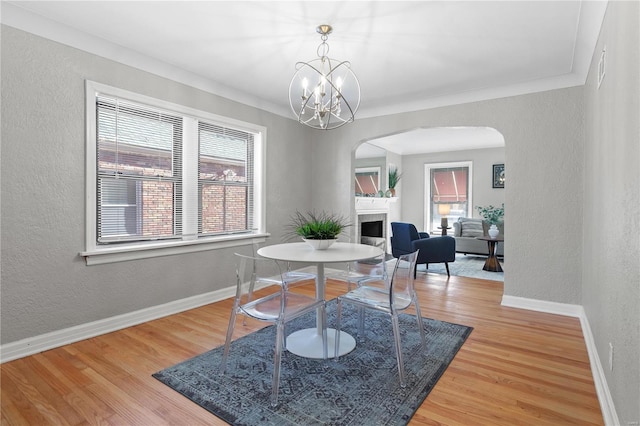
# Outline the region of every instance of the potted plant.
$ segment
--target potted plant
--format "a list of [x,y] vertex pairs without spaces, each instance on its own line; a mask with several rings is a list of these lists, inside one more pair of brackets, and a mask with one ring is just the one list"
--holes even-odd
[[326,249],[336,241],[338,235],[349,225],[343,216],[332,213],[322,212],[321,213],[309,212],[305,215],[297,211],[291,222],[291,234],[302,237],[303,240],[316,249]]
[[496,238],[499,232],[497,226],[497,225],[502,219],[504,215],[504,203],[499,207],[495,207],[491,205],[487,206],[476,206],[477,211],[482,217],[490,226],[488,233],[491,238]]
[[388,178],[388,185],[391,196],[394,197],[396,192],[395,188],[402,176],[402,174],[398,172],[397,166],[389,169]]

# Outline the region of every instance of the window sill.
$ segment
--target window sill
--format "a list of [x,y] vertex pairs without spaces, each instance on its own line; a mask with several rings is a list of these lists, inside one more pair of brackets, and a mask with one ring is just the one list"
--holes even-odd
[[168,241],[129,244],[118,246],[101,247],[97,249],[78,253],[84,258],[87,266],[143,259],[163,256],[184,254],[226,248],[256,243],[264,242],[270,234],[266,233],[255,234],[239,235],[233,235],[222,237],[215,237],[192,240]]

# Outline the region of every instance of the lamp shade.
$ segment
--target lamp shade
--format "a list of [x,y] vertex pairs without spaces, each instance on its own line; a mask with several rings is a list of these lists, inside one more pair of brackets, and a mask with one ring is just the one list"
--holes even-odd
[[439,204],[438,207],[438,214],[441,215],[447,215],[450,213],[451,209],[451,208],[450,204]]

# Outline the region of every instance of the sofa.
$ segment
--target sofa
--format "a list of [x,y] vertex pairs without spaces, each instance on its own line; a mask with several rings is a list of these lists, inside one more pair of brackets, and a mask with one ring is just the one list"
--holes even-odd
[[[488,255],[488,242],[479,240],[475,237],[487,236],[489,225],[485,220],[474,218],[464,218],[460,217],[457,222],[453,222],[454,236],[456,243],[456,253],[469,254]],[[504,242],[497,243],[497,256],[504,257]],[[504,223],[501,222],[497,225],[499,230],[498,238],[504,238]]]

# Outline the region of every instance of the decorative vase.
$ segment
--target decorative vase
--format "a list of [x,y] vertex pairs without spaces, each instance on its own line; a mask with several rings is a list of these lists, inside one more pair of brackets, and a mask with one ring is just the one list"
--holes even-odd
[[494,239],[498,236],[499,232],[499,231],[496,225],[494,224],[492,224],[488,230],[488,234],[490,238]]
[[394,188],[389,188],[388,192],[389,192],[391,197],[395,197],[396,195],[396,189]]
[[325,250],[329,248],[333,243],[337,241],[337,239],[307,239],[303,238],[303,242],[304,241],[315,250]]

